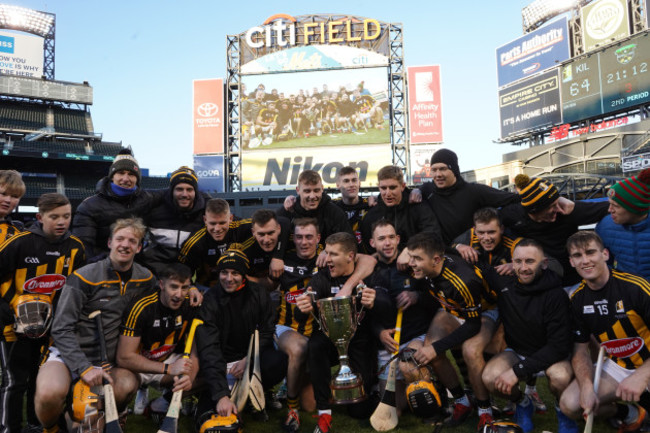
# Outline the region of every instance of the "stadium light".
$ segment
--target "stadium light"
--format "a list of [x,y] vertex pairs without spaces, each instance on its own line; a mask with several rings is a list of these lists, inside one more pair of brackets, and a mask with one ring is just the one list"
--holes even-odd
[[24,31],[43,37],[47,36],[54,25],[56,15],[12,5],[0,5],[0,28],[12,29]]
[[580,2],[580,0],[536,0],[522,9],[522,16],[524,33],[528,33],[530,31],[535,29],[548,20],[560,14],[570,10],[576,8]]

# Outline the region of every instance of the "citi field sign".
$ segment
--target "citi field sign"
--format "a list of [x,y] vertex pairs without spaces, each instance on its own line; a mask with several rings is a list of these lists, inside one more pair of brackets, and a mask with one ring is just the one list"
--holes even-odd
[[378,20],[369,18],[357,19],[353,17],[320,21],[308,20],[309,16],[300,16],[300,20],[288,14],[275,14],[265,20],[262,25],[253,27],[246,31],[244,35],[246,43],[251,48],[290,47],[300,45],[350,43],[378,40],[382,33],[382,25]]

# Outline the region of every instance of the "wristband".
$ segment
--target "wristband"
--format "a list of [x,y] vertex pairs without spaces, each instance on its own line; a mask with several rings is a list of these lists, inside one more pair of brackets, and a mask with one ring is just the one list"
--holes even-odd
[[164,364],[164,369],[163,374],[167,375],[169,371],[169,364]]

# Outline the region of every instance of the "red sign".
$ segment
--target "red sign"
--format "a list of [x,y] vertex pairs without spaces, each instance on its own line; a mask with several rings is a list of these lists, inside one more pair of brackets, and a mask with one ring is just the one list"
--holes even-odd
[[440,69],[439,65],[428,66],[408,67],[408,89],[409,111],[410,139],[410,144],[439,143],[443,141],[441,100],[441,90]]
[[223,89],[223,79],[211,79],[209,80],[195,80],[193,84],[194,88],[193,117],[193,132],[194,154],[219,153],[224,153],[224,136]]
[[50,295],[63,287],[66,281],[66,277],[59,274],[45,274],[30,279],[25,282],[23,286],[23,290],[24,292]]
[[290,304],[296,304],[296,299],[300,296],[304,294],[305,290],[305,288],[294,291],[293,291],[286,293],[285,298],[286,302]]
[[153,360],[161,359],[169,355],[175,349],[176,345],[165,344],[165,345],[159,347],[153,350],[149,351],[142,351],[142,355],[148,359]]
[[608,355],[619,358],[627,358],[639,352],[644,345],[644,340],[640,337],[633,337],[629,338],[625,338],[603,342],[602,344],[605,348]]

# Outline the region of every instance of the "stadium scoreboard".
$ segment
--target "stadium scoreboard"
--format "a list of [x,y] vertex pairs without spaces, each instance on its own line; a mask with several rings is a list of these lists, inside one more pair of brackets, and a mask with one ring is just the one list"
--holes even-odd
[[[568,124],[605,116],[650,103],[650,32],[647,31],[594,53],[586,54],[561,63],[560,65],[528,79],[500,88],[499,93],[499,103],[501,119],[501,138],[513,137],[532,130],[560,124]],[[540,90],[547,91],[555,90],[547,81],[558,73],[559,89],[557,96],[546,95],[542,97]],[[553,110],[554,104],[561,101],[558,111]]]
[[8,75],[0,75],[0,95],[15,96],[74,103],[87,104],[89,105],[93,103],[93,88],[86,84],[71,83],[62,81],[57,81]]
[[563,121],[567,123],[607,114],[649,102],[650,98],[650,40],[647,33],[630,39],[624,43],[613,46],[590,56],[575,59],[561,67],[561,90],[563,102]]

